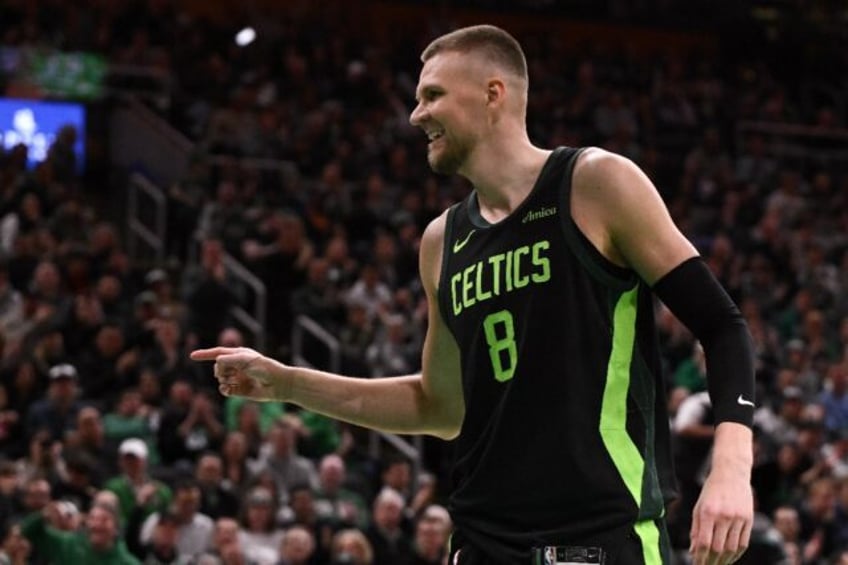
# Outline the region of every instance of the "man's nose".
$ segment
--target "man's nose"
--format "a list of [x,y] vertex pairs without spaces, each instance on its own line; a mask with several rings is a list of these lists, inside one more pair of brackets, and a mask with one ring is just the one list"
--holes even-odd
[[409,119],[409,123],[413,126],[419,126],[421,122],[422,116],[424,111],[420,103],[416,105],[416,106],[411,113]]

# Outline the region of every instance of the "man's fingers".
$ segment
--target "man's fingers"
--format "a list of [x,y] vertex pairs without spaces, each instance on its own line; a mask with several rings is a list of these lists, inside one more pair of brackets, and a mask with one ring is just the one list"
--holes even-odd
[[242,369],[255,360],[261,357],[261,355],[248,349],[240,348],[215,347],[215,348],[196,350],[190,353],[190,359],[197,361],[216,361],[216,365],[220,365]]
[[700,523],[699,514],[697,505],[693,512],[692,519],[692,523],[690,531],[690,540],[689,553],[693,555],[695,547],[695,542],[700,532]]
[[751,524],[747,520],[741,519],[714,519],[706,516],[699,519],[699,527],[696,532],[693,524],[691,551],[694,565],[728,565],[738,560],[746,550],[750,539]]
[[726,565],[734,552],[728,552],[729,542],[729,533],[732,526],[732,522],[726,519],[719,519],[714,524],[712,540],[710,545],[711,561],[718,565]]
[[740,555],[740,549],[742,549],[741,538],[746,521],[739,519],[733,521],[728,531],[725,546],[725,553],[729,556],[725,562],[725,563],[729,564],[734,562]]
[[198,361],[214,361],[213,374],[218,383],[218,391],[225,396],[248,396],[255,395],[258,388],[252,377],[248,376],[248,369],[253,362],[262,358],[262,355],[249,348],[213,347],[214,348],[194,350],[190,354],[190,359]]
[[741,524],[739,539],[737,550],[731,563],[737,561],[746,551],[750,542],[750,538],[753,522],[745,519]]
[[715,523],[714,517],[705,512],[697,510],[693,518],[693,525],[691,537],[691,551],[695,565],[708,565],[710,562],[710,553],[713,540],[713,534]]
[[190,353],[190,359],[197,361],[209,361],[216,360],[221,355],[227,354],[236,351],[232,348],[218,347],[195,350]]
[[237,377],[246,366],[246,364],[241,357],[229,355],[220,355],[217,359],[214,365],[213,372],[215,376],[219,381],[228,379],[233,380]]
[[752,531],[753,523],[753,518],[745,521],[742,533],[740,537],[740,542],[746,549],[749,545]]

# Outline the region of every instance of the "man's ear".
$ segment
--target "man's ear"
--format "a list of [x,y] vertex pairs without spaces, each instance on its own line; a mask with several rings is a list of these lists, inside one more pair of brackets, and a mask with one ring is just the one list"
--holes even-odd
[[505,84],[503,80],[498,78],[491,78],[487,84],[487,100],[489,104],[502,104],[505,97]]

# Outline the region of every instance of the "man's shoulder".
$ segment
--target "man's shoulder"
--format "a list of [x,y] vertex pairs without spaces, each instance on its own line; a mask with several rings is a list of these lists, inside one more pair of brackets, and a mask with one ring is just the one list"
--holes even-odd
[[581,148],[574,164],[574,180],[575,186],[603,184],[607,184],[606,180],[612,175],[632,172],[633,162],[624,156],[598,147],[589,146]]
[[447,218],[450,212],[457,204],[454,204],[429,222],[422,233],[422,242],[420,243],[438,247],[443,240],[447,223]]

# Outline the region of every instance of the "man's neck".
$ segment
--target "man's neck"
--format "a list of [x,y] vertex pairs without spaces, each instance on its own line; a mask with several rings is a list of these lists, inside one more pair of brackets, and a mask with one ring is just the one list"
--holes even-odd
[[509,215],[521,204],[531,191],[551,151],[534,147],[529,141],[515,146],[506,147],[498,145],[481,148],[479,152],[470,158],[471,163],[460,173],[472,183],[476,191],[481,213],[486,220],[494,223]]

